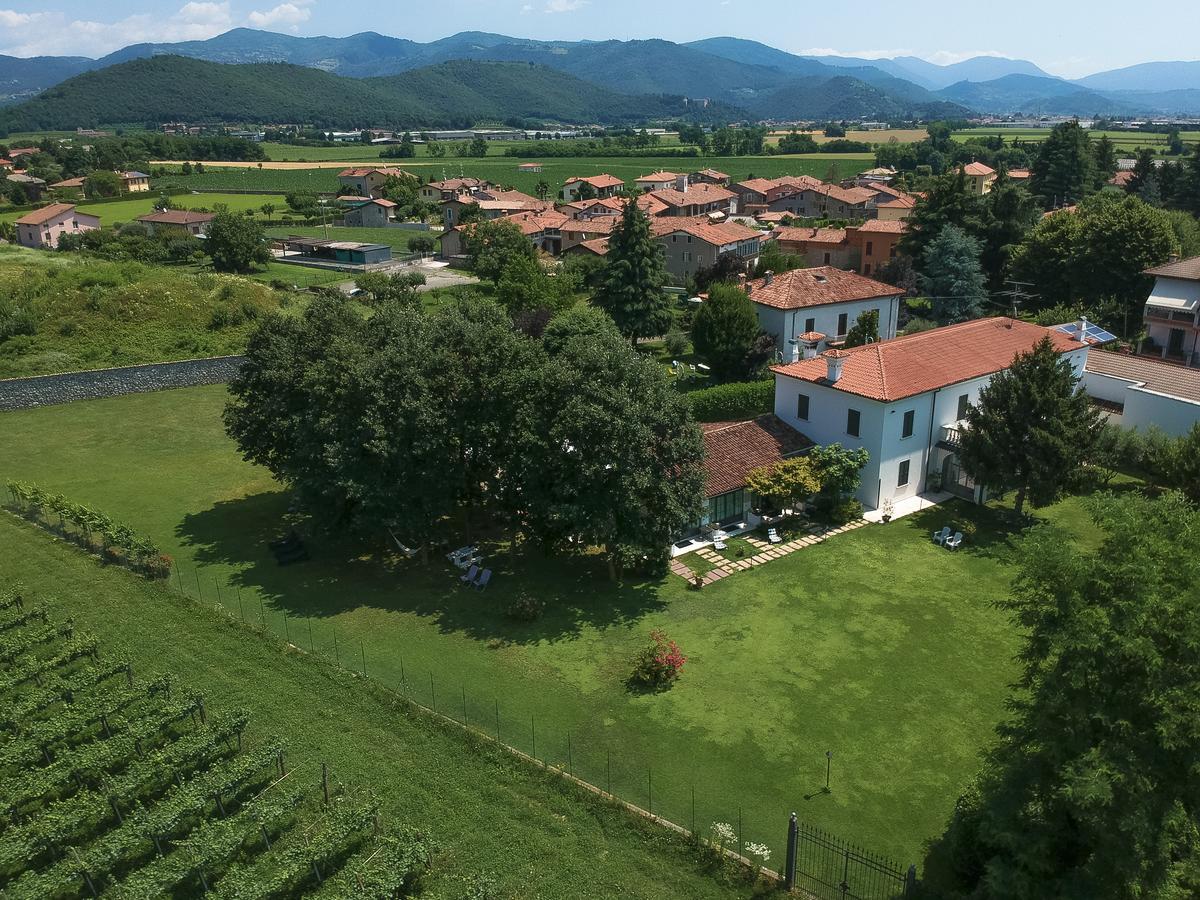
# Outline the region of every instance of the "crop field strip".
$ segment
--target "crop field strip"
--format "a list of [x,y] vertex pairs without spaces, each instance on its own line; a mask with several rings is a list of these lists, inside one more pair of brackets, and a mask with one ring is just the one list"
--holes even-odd
[[287,769],[283,744],[273,739],[243,747],[249,716],[239,711],[208,714],[203,699],[161,676],[140,683],[126,658],[101,656],[97,641],[76,633],[71,621],[56,622],[44,607],[30,605],[16,591],[0,595],[0,731],[0,895],[11,898],[210,896],[246,900],[292,897],[392,897],[411,888],[430,862],[425,840],[409,827],[381,833],[378,804],[372,797],[328,789],[306,788],[301,772]]

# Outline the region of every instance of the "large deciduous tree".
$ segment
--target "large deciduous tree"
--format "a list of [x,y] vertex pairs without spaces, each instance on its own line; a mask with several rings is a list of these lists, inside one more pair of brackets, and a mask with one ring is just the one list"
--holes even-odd
[[731,284],[715,283],[710,287],[708,300],[702,304],[694,319],[692,337],[695,351],[706,360],[715,378],[722,381],[739,379],[749,374],[750,357],[760,329],[754,308],[746,292]]
[[1095,502],[1091,510],[1105,537],[1099,549],[1084,549],[1048,527],[1034,531],[1021,543],[1012,597],[1004,603],[1027,638],[1020,656],[1023,672],[1006,721],[976,785],[961,798],[945,835],[934,845],[924,870],[931,896],[980,900],[1179,898],[1200,896],[1200,682],[1200,513],[1177,493],[1153,500],[1128,495]]
[[474,271],[481,278],[497,282],[508,265],[514,260],[524,258],[535,261],[537,252],[532,242],[514,222],[501,220],[476,222],[464,227],[465,248]]
[[703,498],[703,442],[685,401],[671,386],[661,366],[640,357],[611,325],[606,327],[587,314],[571,312],[553,330],[547,329],[551,350],[547,363],[531,373],[523,393],[527,400],[515,427],[514,479],[519,485],[519,507],[524,524],[541,543],[554,549],[604,547],[613,578],[625,567],[664,564],[671,537],[700,517]]
[[594,303],[610,315],[623,335],[634,343],[640,338],[657,336],[668,332],[672,321],[671,300],[662,290],[666,278],[662,249],[651,233],[648,217],[633,201],[625,205],[621,220],[611,232],[602,282],[593,299]]
[[211,258],[214,269],[221,272],[246,273],[254,263],[265,264],[271,260],[261,225],[249,217],[235,214],[228,211],[217,212],[210,225],[204,247],[205,251]]
[[978,403],[968,407],[960,451],[963,468],[978,482],[994,490],[1016,489],[1015,512],[1021,516],[1027,498],[1036,508],[1054,502],[1074,470],[1086,460],[1101,428],[1101,415],[1078,386],[1079,380],[1070,361],[1058,353],[1047,335],[1032,350],[1017,355],[1010,367],[994,375],[980,393]]
[[980,243],[957,226],[947,224],[925,249],[922,261],[920,281],[921,291],[930,297],[933,317],[941,326],[977,318],[987,297],[986,280],[980,264]]

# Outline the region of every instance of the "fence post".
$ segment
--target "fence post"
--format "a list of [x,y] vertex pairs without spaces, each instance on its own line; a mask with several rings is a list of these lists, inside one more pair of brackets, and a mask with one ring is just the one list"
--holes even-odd
[[324,802],[327,806],[329,802],[328,774],[328,769],[327,765],[324,761],[322,764],[322,785],[324,800]]
[[283,621],[285,628],[285,641],[290,645],[290,630],[288,626],[288,618],[286,612],[283,615]]
[[468,726],[468,722],[467,699],[465,689],[465,683],[462,687],[462,692],[464,713],[464,717],[463,722],[464,726]]
[[333,637],[333,644],[335,652],[335,664],[340,668],[340,653],[339,653],[336,635],[336,630]]
[[738,856],[744,856],[744,843],[742,817],[742,810],[739,805],[738,812],[738,841],[739,849]]
[[496,732],[496,740],[498,744],[501,741],[500,734],[500,721],[498,705],[498,697],[495,701],[495,710]]
[[535,715],[531,713],[531,729],[532,751],[532,755],[535,761],[537,761],[536,744]]
[[431,699],[431,709],[436,711],[436,696],[434,678],[432,671],[430,671]]
[[362,639],[360,637],[360,650],[362,658],[362,674],[365,679],[366,676],[365,653],[365,646]]
[[311,619],[307,620],[308,630],[310,638],[310,653],[315,656],[315,645],[312,628]]
[[573,775],[573,766],[571,742],[569,730],[567,733],[567,744],[568,766],[568,773]]
[[796,879],[798,844],[798,822],[796,813],[792,812],[789,819],[784,877],[784,888],[790,891],[795,887]]
[[245,624],[245,620],[244,607],[241,593],[240,592],[240,585],[237,588],[237,594],[238,598],[240,615],[242,623]]
[[652,790],[652,781],[651,770],[648,766],[647,772],[648,786],[648,811],[651,817],[653,817]]
[[202,592],[199,572],[199,568],[197,566],[194,571],[196,579],[198,594],[198,599],[202,599]]
[[905,883],[904,897],[911,897],[915,896],[917,884],[917,870],[915,864],[911,864],[906,874]]
[[214,585],[216,590],[217,596],[218,604],[221,604],[222,602],[221,594],[219,586],[219,581],[214,575]]
[[260,614],[261,624],[264,631],[268,630],[267,629],[265,614],[265,607],[263,599],[260,594]]

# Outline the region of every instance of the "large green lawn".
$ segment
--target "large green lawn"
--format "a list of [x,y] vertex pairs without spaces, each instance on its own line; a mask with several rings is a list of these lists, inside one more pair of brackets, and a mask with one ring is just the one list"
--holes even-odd
[[268,236],[277,237],[299,236],[384,244],[392,247],[394,257],[409,254],[408,243],[411,239],[422,236],[434,239],[440,236],[441,231],[422,231],[414,229],[396,228],[328,227],[307,227],[276,224],[265,229]]
[[[637,177],[657,170],[688,171],[710,167],[730,174],[735,182],[752,176],[776,177],[786,174],[825,178],[832,167],[838,178],[848,177],[873,165],[874,154],[813,154],[800,156],[774,156],[726,158],[620,157],[545,159],[543,173],[519,173],[518,165],[529,160],[507,157],[389,160],[378,163],[408,169],[427,181],[462,175],[485,178],[532,194],[537,184],[544,179],[556,192],[569,177],[607,172],[632,184]],[[286,192],[296,190],[335,192],[338,185],[336,168],[270,169],[248,164],[246,168],[209,166],[201,175],[169,174],[155,181],[156,186],[174,184],[193,189],[218,190],[238,189]]]
[[[1004,596],[1011,576],[1010,547],[992,511],[958,505],[849,533],[694,593],[678,578],[613,586],[595,560],[548,560],[489,548],[494,583],[484,594],[460,587],[456,571],[439,559],[426,566],[388,556],[387,547],[314,539],[312,561],[286,569],[274,564],[265,543],[283,532],[288,499],[266,472],[241,461],[220,427],[224,389],[210,386],[0,415],[0,477],[30,480],[106,511],[153,537],[180,562],[175,584],[251,619],[263,617],[271,629],[351,667],[365,663],[371,677],[399,686],[454,716],[464,715],[492,729],[498,712],[504,739],[575,771],[604,786],[610,774],[616,792],[688,826],[694,785],[697,824],[743,820],[743,836],[781,850],[789,811],[902,863],[919,862],[923,840],[940,832],[1002,716],[1019,636],[993,602]],[[683,678],[666,694],[637,694],[625,688],[632,658],[653,628],[664,628],[689,657]],[[927,537],[933,528],[970,517],[980,524],[977,540],[956,554],[937,547]],[[151,608],[141,625],[157,643],[159,627],[169,627],[180,653],[208,654],[207,666],[222,666],[188,629],[161,625]],[[525,594],[546,600],[548,613],[534,624],[513,623],[503,610]],[[1080,503],[1067,500],[1046,514],[1078,534],[1089,534]],[[282,709],[309,704],[300,691],[264,687]],[[816,793],[825,782],[826,750],[833,750],[832,793]],[[254,672],[239,658],[228,663],[253,688]],[[8,545],[0,557],[25,556]]]
[[[1164,153],[1168,142],[1167,134],[1145,133],[1123,130],[1093,130],[1089,131],[1089,136],[1095,141],[1107,135],[1120,155],[1134,156],[1140,148],[1149,147]],[[989,127],[954,131],[952,137],[961,142],[982,140],[987,137],[1000,135],[1009,143],[1017,141],[1035,144],[1046,139],[1051,133],[1051,128]],[[1200,140],[1200,131],[1182,131],[1180,137],[1187,144],[1193,144]]]
[[[195,194],[174,195],[171,200],[178,208],[191,209],[212,209],[218,204],[223,204],[236,213],[252,209],[259,218],[264,218],[260,210],[263,204],[274,204],[276,217],[287,209],[282,195],[212,193]],[[159,196],[155,190],[129,199],[98,203],[78,203],[78,211],[98,216],[102,226],[131,222],[139,216],[151,213]],[[0,213],[0,220],[15,220],[28,211],[7,210]]]

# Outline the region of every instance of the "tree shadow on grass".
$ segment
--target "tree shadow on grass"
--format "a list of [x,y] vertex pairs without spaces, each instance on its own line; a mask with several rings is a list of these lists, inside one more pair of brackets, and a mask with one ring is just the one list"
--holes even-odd
[[[287,566],[278,565],[267,544],[289,530],[287,493],[269,492],[217,503],[208,510],[187,515],[175,531],[182,545],[189,548],[205,579],[204,567],[234,568],[227,581],[230,588],[256,589],[275,609],[296,617],[326,617],[361,608],[410,613],[432,620],[441,631],[499,643],[522,644],[570,639],[589,626],[600,628],[634,622],[666,605],[658,596],[659,580],[610,582],[603,560],[596,556],[546,557],[535,548],[514,550],[505,543],[482,543],[484,566],[494,571],[489,586],[481,591],[461,582],[462,571],[449,563],[439,551],[431,552],[428,562],[405,558],[386,545],[352,538],[303,532],[311,560]],[[532,623],[513,620],[506,615],[508,607],[525,596],[545,601],[545,613]]]

